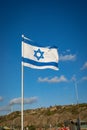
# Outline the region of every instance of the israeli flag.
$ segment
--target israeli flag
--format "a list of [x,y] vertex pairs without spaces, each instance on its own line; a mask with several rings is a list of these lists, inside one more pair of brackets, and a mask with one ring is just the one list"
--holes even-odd
[[25,66],[36,69],[45,69],[49,68],[51,69],[58,70],[58,62],[59,60],[58,51],[56,47],[44,47],[34,46],[24,41],[22,41],[22,65]]

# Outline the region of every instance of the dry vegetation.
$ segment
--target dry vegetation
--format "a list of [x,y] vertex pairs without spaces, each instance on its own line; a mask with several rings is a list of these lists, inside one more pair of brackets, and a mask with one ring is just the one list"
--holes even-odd
[[[79,104],[79,107],[78,105],[74,105],[58,106],[51,106],[48,108],[41,108],[30,110],[28,110],[24,111],[24,127],[28,126],[29,127],[33,126],[34,128],[43,127],[45,128],[50,126],[50,123],[53,127],[61,125],[61,123],[67,120],[73,119],[72,120],[79,118],[78,117],[79,114],[80,120],[82,120],[87,121],[87,104]],[[21,124],[21,113],[19,111],[15,111],[17,112],[14,112],[8,115],[2,116],[0,116],[0,126],[5,126],[5,125],[9,127],[11,127],[20,128]]]

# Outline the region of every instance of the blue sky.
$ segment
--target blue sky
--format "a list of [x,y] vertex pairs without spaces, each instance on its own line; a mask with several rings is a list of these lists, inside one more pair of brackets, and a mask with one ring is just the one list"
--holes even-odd
[[7,0],[0,0],[0,62],[0,114],[5,113],[10,110],[9,105],[10,103],[12,111],[20,110],[21,85],[21,44],[22,40],[21,35],[23,34],[27,37],[38,43],[39,45],[44,46],[52,46],[54,45],[58,47],[59,57],[59,61],[58,65],[59,67],[59,71],[55,71],[50,69],[38,70],[33,69],[24,67],[24,94],[25,102],[24,109],[29,109],[41,107],[46,107],[56,105],[61,105],[76,104],[77,100],[75,90],[75,85],[72,79],[76,79],[77,82],[78,96],[79,103],[87,103],[87,1],[85,0]]

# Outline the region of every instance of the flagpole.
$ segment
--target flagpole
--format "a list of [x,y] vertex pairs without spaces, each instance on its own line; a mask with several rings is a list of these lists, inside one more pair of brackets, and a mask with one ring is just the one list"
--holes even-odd
[[[24,103],[24,72],[23,61],[21,64],[21,130],[23,130],[23,126],[24,128],[23,123],[23,117],[24,113],[23,115]],[[24,39],[24,35],[22,35],[22,40],[25,40]],[[23,52],[23,43],[22,45],[22,54]],[[24,41],[22,41],[22,42],[23,42]]]

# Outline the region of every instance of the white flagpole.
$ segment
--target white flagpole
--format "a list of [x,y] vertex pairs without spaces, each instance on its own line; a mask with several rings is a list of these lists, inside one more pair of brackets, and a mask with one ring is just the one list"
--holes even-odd
[[[21,74],[22,72],[21,77],[21,130],[23,130],[24,126],[24,122],[23,124],[24,120],[23,118],[24,116],[24,112],[23,114],[24,106],[24,66],[22,61],[21,66]],[[22,41],[23,39],[22,43],[24,40],[24,39],[32,41],[31,39],[27,38],[23,35],[22,36]],[[22,55],[23,53],[23,43],[22,45],[22,49],[21,47],[22,51]]]
[[[21,64],[21,73],[22,71],[21,78],[21,130],[23,130],[23,126],[24,128],[23,123],[23,115],[24,103],[24,72],[23,61]],[[23,52],[23,43],[22,45],[22,54]],[[22,35],[23,40],[24,39],[24,35]],[[22,42],[23,42],[23,41],[22,40]]]

